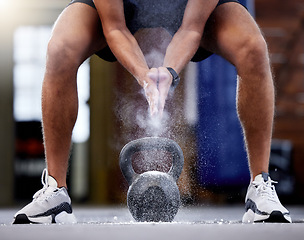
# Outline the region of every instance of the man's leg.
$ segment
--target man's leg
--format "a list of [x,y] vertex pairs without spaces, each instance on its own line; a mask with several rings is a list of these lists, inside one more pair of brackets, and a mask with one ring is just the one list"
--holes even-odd
[[244,7],[237,3],[230,2],[220,5],[213,13],[206,26],[206,30],[202,44],[203,47],[222,56],[236,66],[238,75],[237,110],[243,128],[251,175],[251,182],[248,188],[245,200],[245,213],[242,220],[244,222],[291,222],[289,211],[281,204],[275,190],[273,183],[268,174],[268,169],[270,153],[274,112],[274,89],[267,47],[258,27],[255,22]]
[[42,91],[42,111],[45,151],[49,174],[56,179],[59,187],[66,186],[66,175],[70,150],[72,130],[76,121],[78,109],[78,101],[76,81],[76,77],[78,68],[84,60],[106,45],[103,36],[99,18],[95,9],[83,3],[75,3],[66,8],[60,16],[55,24],[53,32],[48,47],[46,69]]
[[44,137],[45,150],[47,163],[47,169],[43,170],[42,179],[43,188],[33,195],[33,201],[16,213],[14,217],[14,224],[31,223],[75,223],[76,219],[72,211],[71,200],[66,189],[66,177],[71,141],[72,130],[76,121],[78,109],[78,102],[76,76],[78,68],[83,61],[97,51],[106,45],[103,38],[99,19],[95,9],[82,3],[75,3],[65,9],[56,22],[48,47],[47,55],[46,70],[42,90],[42,114]]
[[243,129],[247,151],[250,169],[252,178],[263,172],[268,172],[270,149],[274,111],[274,89],[268,54],[267,47],[258,27],[253,19],[244,7],[237,3],[226,3],[217,7],[206,25],[206,29],[202,45],[205,48],[222,56],[236,66],[238,74],[237,109],[238,113]]

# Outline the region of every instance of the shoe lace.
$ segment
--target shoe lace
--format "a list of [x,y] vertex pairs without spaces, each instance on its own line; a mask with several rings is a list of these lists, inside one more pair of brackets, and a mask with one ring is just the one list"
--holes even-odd
[[41,180],[41,182],[43,186],[43,188],[39,190],[33,195],[33,199],[37,201],[41,201],[45,200],[51,196],[54,192],[55,189],[49,186],[48,181],[48,170],[45,168],[42,173]]
[[257,182],[253,181],[253,185],[255,186],[257,191],[260,196],[265,197],[266,197],[271,200],[276,201],[276,197],[275,186],[273,184],[279,183],[270,179],[266,180],[268,181]]

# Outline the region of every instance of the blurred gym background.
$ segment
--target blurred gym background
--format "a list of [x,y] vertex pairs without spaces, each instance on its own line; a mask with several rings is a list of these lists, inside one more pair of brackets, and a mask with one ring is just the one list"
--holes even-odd
[[[0,207],[14,206],[29,201],[34,193],[41,188],[40,176],[45,164],[41,128],[40,93],[44,70],[46,49],[53,23],[70,0],[0,0],[0,180]],[[236,73],[234,67],[219,57],[214,55],[205,61],[189,64],[182,74],[182,80],[172,99],[168,101],[166,108],[168,115],[166,130],[159,135],[174,139],[182,147],[185,157],[185,167],[178,183],[184,204],[215,204],[242,203],[249,181],[249,174],[240,125],[235,110]],[[74,203],[108,205],[125,203],[127,186],[118,166],[118,158],[121,148],[129,141],[154,134],[146,130],[147,106],[140,88],[132,77],[117,63],[108,63],[93,55],[81,67],[78,74],[79,112],[77,123],[73,135],[73,142],[68,179],[69,191]],[[243,0],[242,2],[256,19],[264,34],[269,46],[277,94],[276,99],[276,114],[270,164],[270,172],[273,179],[280,181],[276,187],[282,202],[286,204],[304,204],[304,9],[304,0],[287,1],[283,0]],[[153,169],[167,170],[171,163],[157,164],[152,158],[149,164],[141,163],[139,158],[136,162],[138,171]]]

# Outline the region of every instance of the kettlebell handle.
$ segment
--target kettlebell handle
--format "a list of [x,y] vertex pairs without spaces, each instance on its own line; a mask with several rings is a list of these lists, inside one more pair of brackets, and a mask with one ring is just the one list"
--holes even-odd
[[132,157],[134,153],[145,150],[164,150],[171,153],[172,157],[172,165],[168,173],[168,174],[172,176],[175,181],[177,181],[182,171],[184,162],[184,158],[182,150],[178,144],[174,141],[170,139],[159,137],[147,137],[132,141],[126,144],[121,151],[119,159],[120,167],[123,174],[129,185],[130,186],[134,180],[138,175],[134,170],[132,164]]

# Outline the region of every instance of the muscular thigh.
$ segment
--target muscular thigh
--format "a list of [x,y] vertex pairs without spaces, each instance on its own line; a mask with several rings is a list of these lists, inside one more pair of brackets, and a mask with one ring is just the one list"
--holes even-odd
[[50,42],[61,47],[70,54],[81,62],[93,54],[106,46],[106,42],[102,33],[102,29],[99,17],[96,10],[88,5],[81,3],[75,3],[66,7],[55,23]]
[[255,21],[251,16],[247,9],[241,5],[233,2],[229,2],[221,5],[217,7],[208,20],[206,24],[205,30],[201,44],[204,49],[222,56],[232,63],[235,64],[237,60],[237,56],[246,44],[248,40],[257,37],[261,37],[260,31]]

